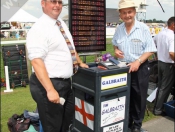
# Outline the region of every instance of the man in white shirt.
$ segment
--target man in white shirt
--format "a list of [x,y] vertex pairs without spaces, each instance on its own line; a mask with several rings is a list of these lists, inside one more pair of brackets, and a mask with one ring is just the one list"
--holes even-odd
[[156,115],[162,115],[163,113],[163,104],[166,103],[167,100],[173,86],[175,80],[174,79],[175,68],[174,67],[175,56],[174,49],[174,40],[175,22],[175,17],[171,17],[168,21],[168,28],[162,31],[157,35],[154,38],[155,43],[157,47],[158,63],[158,89],[156,97],[155,104],[153,112]]
[[154,25],[151,29],[151,34],[153,38],[156,34],[155,31],[155,27]]
[[9,38],[9,34],[8,31],[5,31],[4,34],[5,38]]
[[[75,49],[72,37],[65,23],[59,18],[58,18],[62,10],[63,4],[61,0],[41,0],[41,3],[43,11],[44,12],[40,19],[34,24],[30,30],[27,35],[27,44],[28,56],[31,61],[34,71],[30,78],[30,88],[31,94],[37,105],[38,110],[41,122],[44,132],[67,132],[71,123],[73,119],[74,109],[74,102],[73,95],[71,87],[71,80],[70,78],[73,74],[73,62],[71,54],[68,45],[67,40],[69,40],[69,45],[74,49],[76,59],[79,64],[79,66],[83,67],[88,68],[88,65],[84,64],[80,59]],[[61,33],[60,27],[58,24],[58,20],[63,28],[67,38]],[[60,105],[60,97],[65,99],[64,105]]]

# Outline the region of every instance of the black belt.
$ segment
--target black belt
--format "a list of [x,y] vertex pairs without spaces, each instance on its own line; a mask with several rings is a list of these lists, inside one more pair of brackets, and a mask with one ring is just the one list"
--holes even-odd
[[[51,78],[49,79],[58,80],[67,81],[71,78],[60,78],[54,77],[56,78]],[[33,73],[35,76],[37,75],[33,72]]]
[[63,81],[67,81],[71,78],[49,78],[52,80],[59,80]]

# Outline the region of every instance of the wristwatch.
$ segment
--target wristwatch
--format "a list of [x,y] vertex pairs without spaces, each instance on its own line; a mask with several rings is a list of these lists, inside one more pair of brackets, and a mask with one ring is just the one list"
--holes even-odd
[[136,59],[138,60],[141,65],[143,63],[141,59],[140,58]]

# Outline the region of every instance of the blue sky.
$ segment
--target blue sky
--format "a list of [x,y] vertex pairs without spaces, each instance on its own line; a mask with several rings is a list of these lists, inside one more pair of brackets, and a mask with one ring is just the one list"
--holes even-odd
[[[174,0],[159,0],[162,5],[164,10],[165,10],[165,14],[162,10],[157,1],[158,0],[145,0],[147,1],[146,4],[148,5],[146,11],[146,19],[153,19],[167,21],[170,17],[174,16]],[[23,9],[34,16],[39,17],[42,15],[42,11],[41,6],[40,4],[41,0],[25,0],[27,1],[22,8]],[[106,7],[109,8],[118,8],[118,4],[119,0],[106,0]],[[62,13],[61,12],[61,17],[62,17],[68,13],[67,7],[66,9],[64,6]],[[64,3],[68,3],[68,0],[63,0]],[[18,2],[20,3],[20,0],[15,0]],[[1,0],[4,1],[10,1],[8,0]]]

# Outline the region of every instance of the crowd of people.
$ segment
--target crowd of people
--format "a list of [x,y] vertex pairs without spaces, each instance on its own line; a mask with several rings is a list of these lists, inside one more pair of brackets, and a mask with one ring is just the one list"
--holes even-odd
[[22,24],[18,23],[20,24],[16,24],[16,26],[15,26],[11,24],[9,29],[3,29],[2,27],[1,32],[1,37],[2,39],[17,38],[15,39],[24,38],[25,40],[28,31],[31,27],[33,25],[29,24]]
[[9,31],[11,30],[5,31],[1,31],[1,38],[3,39],[7,39],[8,40],[10,38],[17,38],[15,39],[24,38],[25,40],[27,32],[28,31],[24,30],[20,29],[22,30],[13,30]]

